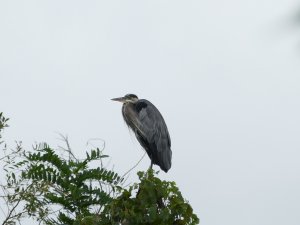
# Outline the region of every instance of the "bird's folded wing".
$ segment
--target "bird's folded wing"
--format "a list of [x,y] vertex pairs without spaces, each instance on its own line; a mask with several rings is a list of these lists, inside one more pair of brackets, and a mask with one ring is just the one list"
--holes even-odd
[[136,127],[146,139],[147,139],[148,143],[155,144],[157,148],[158,151],[161,151],[167,148],[170,148],[171,144],[169,133],[166,125],[164,120],[162,116],[158,110],[153,104],[146,100],[143,100],[136,104],[137,114],[137,118],[135,122]]

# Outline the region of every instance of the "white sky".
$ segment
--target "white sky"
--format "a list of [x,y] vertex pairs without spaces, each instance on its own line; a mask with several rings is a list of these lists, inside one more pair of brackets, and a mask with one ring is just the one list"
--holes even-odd
[[[121,105],[109,100],[129,93],[134,93],[149,100],[157,106],[166,120],[172,138],[173,166],[167,174],[160,173],[161,178],[176,181],[184,196],[189,201],[200,218],[202,225],[277,225],[281,224],[300,225],[300,138],[300,62],[300,30],[294,20],[300,5],[298,1],[292,0],[279,1],[265,0],[241,1],[236,0],[220,1],[179,1],[175,0],[131,1],[68,0],[64,1],[12,1],[0,0],[0,88],[1,110],[10,119],[10,128],[6,129],[5,138],[10,144],[15,140],[23,140],[24,146],[30,149],[33,142],[45,141],[55,147],[60,143],[56,132],[68,134],[74,151],[79,155],[84,155],[88,138],[102,138],[106,144],[105,153],[112,157],[110,165],[122,174],[134,165],[144,153],[132,134],[130,137],[121,115]],[[147,156],[131,174],[130,179],[136,181],[135,171],[148,169],[150,162]]]

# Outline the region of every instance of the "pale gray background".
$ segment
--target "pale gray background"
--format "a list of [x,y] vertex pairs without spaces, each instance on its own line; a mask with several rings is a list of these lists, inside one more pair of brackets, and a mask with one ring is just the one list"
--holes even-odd
[[[243,1],[239,0],[217,1],[206,0],[190,1],[161,0],[145,1],[102,1],[98,0],[78,1],[40,1],[8,1],[0,0],[0,87],[1,111],[11,118],[10,127],[5,133],[5,139],[12,144],[14,140],[23,140],[25,148],[30,149],[33,142],[45,141],[55,147],[60,143],[56,131],[69,135],[74,151],[83,156],[88,138],[100,138],[106,141],[105,152],[112,157],[109,165],[121,173],[125,172],[141,158],[143,152],[133,136],[129,134],[121,116],[121,104],[109,101],[113,97],[118,97],[128,93],[136,93],[139,97],[149,99],[160,109],[168,125],[172,140],[173,166],[167,175],[161,172],[159,176],[165,179],[176,181],[186,199],[188,199],[204,225],[277,225],[281,224],[300,225],[300,100],[300,27],[297,23],[297,11],[300,7],[299,1],[287,0],[282,1],[266,0]],[[131,181],[137,181],[136,170],[147,170],[150,161],[146,156],[130,176]]]

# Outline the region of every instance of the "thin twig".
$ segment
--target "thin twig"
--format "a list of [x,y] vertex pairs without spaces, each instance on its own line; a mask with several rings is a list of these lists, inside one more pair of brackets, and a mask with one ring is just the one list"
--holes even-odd
[[146,153],[145,151],[143,155],[138,162],[130,169],[120,178],[123,178],[130,172],[135,168],[139,165],[138,164],[142,161],[142,159],[145,157]]
[[62,148],[64,147],[59,146],[61,149],[67,152],[68,152],[69,156],[69,160],[71,159],[71,155],[73,159],[77,161],[78,161],[78,160],[73,153],[69,143],[68,137],[67,135],[63,135],[60,133],[57,134],[61,137],[60,141],[61,140],[66,143],[67,148]]
[[[14,211],[20,203],[22,199],[23,198],[19,198],[15,205],[14,206],[9,212],[9,213],[6,218],[2,224],[2,225],[6,225],[5,224],[8,220],[13,218],[17,216],[16,215],[20,215],[20,213],[15,215],[13,216],[11,216]],[[25,189],[27,190],[30,186],[29,186]]]

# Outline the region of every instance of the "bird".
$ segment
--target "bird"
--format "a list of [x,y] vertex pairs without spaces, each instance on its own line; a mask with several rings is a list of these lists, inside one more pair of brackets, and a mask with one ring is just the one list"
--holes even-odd
[[157,108],[149,101],[145,99],[140,99],[134,94],[127,94],[123,97],[121,97],[110,99],[116,101],[123,103],[122,110],[123,119],[127,125],[134,133],[137,139],[140,144],[145,150],[151,161],[150,168],[152,169],[153,164],[158,165],[166,174],[171,167],[172,156],[171,145],[171,141],[167,126],[165,122],[163,117]]

